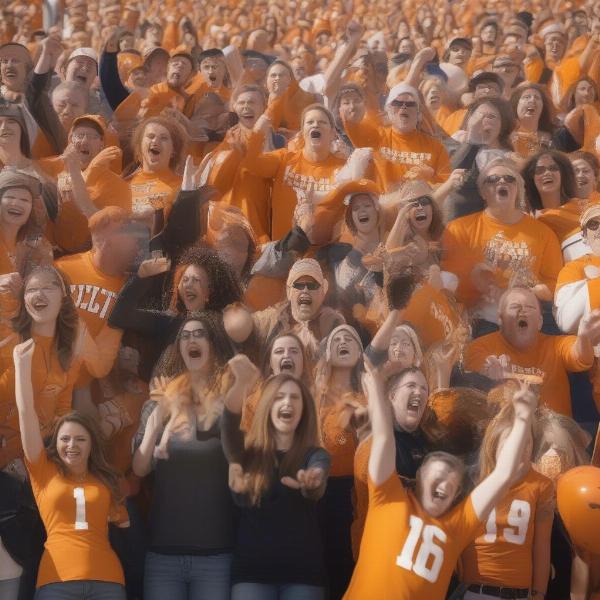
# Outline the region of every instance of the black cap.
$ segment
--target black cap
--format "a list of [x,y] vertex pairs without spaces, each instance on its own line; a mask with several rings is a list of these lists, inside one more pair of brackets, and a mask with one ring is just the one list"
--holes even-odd
[[502,92],[504,88],[504,82],[500,76],[496,73],[487,71],[483,71],[469,80],[469,91],[474,92],[478,84],[483,83],[496,83]]

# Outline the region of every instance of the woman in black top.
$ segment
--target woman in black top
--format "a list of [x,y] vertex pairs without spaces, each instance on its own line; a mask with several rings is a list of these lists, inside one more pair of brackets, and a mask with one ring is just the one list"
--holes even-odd
[[[134,443],[133,471],[140,477],[154,471],[154,485],[150,519],[150,549],[146,558],[144,597],[148,600],[229,600],[231,551],[234,539],[233,508],[227,482],[228,467],[220,440],[220,420],[223,403],[220,392],[222,371],[232,353],[218,314],[205,312],[190,315],[179,330],[167,372],[180,373],[168,383],[163,382],[143,408],[140,428]],[[163,423],[179,408],[179,418],[168,434],[166,460],[156,460],[156,445],[164,434]]]
[[[171,275],[171,261],[166,258],[148,259],[141,264],[136,275],[130,278],[121,291],[109,319],[109,326],[137,333],[151,338],[152,351],[143,357],[139,375],[148,381],[156,361],[165,348],[173,342],[177,330],[188,314],[195,311],[221,311],[230,304],[241,300],[241,288],[230,267],[220,259],[215,252],[205,247],[195,246],[185,250]],[[154,301],[154,308],[149,298],[166,295],[165,303]]]
[[[316,408],[309,391],[301,381],[290,374],[281,373],[268,379],[263,388],[254,419],[245,439],[239,427],[243,394],[228,393],[222,424],[223,441],[230,464],[230,484],[235,502],[242,508],[232,568],[232,600],[324,600],[325,567],[315,503],[324,493],[329,467],[329,457],[326,451],[319,447]],[[244,388],[252,379],[252,365],[244,355],[238,355],[229,363],[236,379],[234,387]]]

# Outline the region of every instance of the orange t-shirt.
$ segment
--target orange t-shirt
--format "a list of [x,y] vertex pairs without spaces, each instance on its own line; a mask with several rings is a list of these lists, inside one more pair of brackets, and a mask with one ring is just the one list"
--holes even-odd
[[118,294],[126,281],[126,276],[109,276],[97,269],[92,260],[92,250],[84,253],[63,257],[56,262],[56,266],[67,274],[71,283],[71,292],[73,300],[81,318],[85,323],[91,335],[95,337],[107,323]]
[[363,129],[362,122],[358,124],[346,123],[346,130],[353,144],[357,147],[373,147],[376,151],[374,155],[374,159],[378,183],[384,192],[392,191],[397,188],[402,179],[411,168],[421,165],[430,166],[433,170],[433,175],[427,180],[437,183],[443,182],[449,177],[451,170],[448,153],[442,144],[430,135],[417,130],[407,133],[400,133],[392,127],[378,127],[376,133],[371,124],[367,124]]
[[468,345],[465,360],[467,370],[482,372],[483,366],[488,356],[497,356],[506,355],[510,360],[509,368],[512,373],[526,375],[531,375],[543,377],[540,393],[540,405],[544,404],[556,412],[571,416],[571,399],[567,371],[578,372],[587,370],[593,365],[580,362],[573,357],[571,352],[576,340],[576,336],[552,336],[539,333],[535,345],[525,351],[521,351],[510,345],[500,332],[495,332],[476,339]]
[[37,587],[58,582],[84,580],[107,581],[124,585],[124,577],[121,565],[108,540],[108,520],[125,522],[127,518],[125,508],[111,508],[111,497],[108,488],[92,475],[88,475],[84,481],[80,483],[62,475],[55,464],[47,458],[44,450],[35,464],[26,462],[35,499],[47,533],[47,538],[38,573]]
[[509,269],[499,274],[495,283],[502,289],[506,288],[514,269],[521,264],[528,267],[533,275],[553,292],[558,274],[562,265],[562,255],[557,238],[547,226],[524,214],[521,220],[514,224],[505,224],[495,219],[484,210],[452,221],[447,225],[442,238],[443,254],[442,269],[454,273],[460,279],[456,294],[456,299],[469,306],[475,305],[480,298],[480,294],[471,281],[470,274],[477,263],[486,262],[486,258],[492,255],[503,261],[509,260]]
[[435,343],[442,341],[448,337],[459,323],[459,316],[445,292],[426,283],[417,288],[411,297],[408,305],[402,313],[402,320],[407,321],[413,326],[418,335],[423,351]]
[[166,220],[181,185],[181,177],[169,169],[159,172],[145,172],[141,170],[137,171],[130,180],[131,191],[132,195],[132,209],[133,213],[139,212],[145,207],[150,206],[156,210],[163,209]]
[[446,117],[441,125],[444,130],[447,134],[451,136],[458,132],[461,128],[465,117],[467,113],[467,108],[461,108],[451,113]]
[[271,194],[271,226],[270,239],[275,240],[281,240],[288,232],[292,226],[294,212],[297,202],[296,190],[327,193],[336,187],[335,177],[339,169],[345,164],[344,160],[331,154],[324,160],[316,163],[305,158],[302,151],[291,152],[286,149],[281,149],[266,153],[262,153],[264,137],[261,133],[253,133],[249,136],[246,155],[241,164],[256,176],[273,180]]
[[561,243],[565,241],[567,238],[580,230],[580,217],[583,211],[588,205],[596,202],[592,200],[587,200],[573,199],[555,209],[544,209],[537,215],[537,219],[552,229]]
[[358,435],[350,423],[346,424],[349,416],[343,412],[353,410],[344,401],[346,397],[350,401],[366,406],[366,399],[362,393],[344,394],[344,398],[339,400],[331,399],[324,405],[319,408],[319,414],[322,445],[331,457],[330,477],[337,477],[352,476],[354,472],[354,457],[358,443]]
[[466,549],[461,558],[461,580],[468,584],[484,584],[502,587],[508,585],[518,588],[531,588],[534,568],[533,544],[534,540],[534,524],[539,511],[547,514],[551,524],[553,516],[553,499],[554,491],[552,483],[548,478],[531,469],[523,480],[511,488],[490,514],[486,523],[480,530],[480,535]]
[[358,560],[344,600],[443,600],[460,554],[470,541],[475,538],[480,522],[474,511],[470,497],[439,519],[429,516],[421,507],[412,492],[404,489],[395,471],[387,481],[377,487],[369,477],[369,508]]

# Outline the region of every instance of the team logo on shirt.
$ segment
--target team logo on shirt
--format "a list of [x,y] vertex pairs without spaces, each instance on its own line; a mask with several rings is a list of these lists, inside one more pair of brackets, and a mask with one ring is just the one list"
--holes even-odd
[[422,153],[403,151],[398,151],[388,147],[381,147],[379,151],[382,156],[388,161],[401,164],[414,165],[420,165],[431,160],[433,155],[430,153]]
[[430,308],[431,315],[440,323],[443,328],[445,337],[448,337],[452,332],[454,328],[453,323],[444,311],[442,307],[438,304],[436,302],[432,302]]
[[76,308],[86,311],[92,314],[98,315],[99,319],[104,319],[110,314],[109,310],[117,295],[115,292],[100,287],[92,284],[78,284],[70,286],[72,295]]
[[284,182],[292,188],[312,192],[328,192],[335,188],[335,182],[328,178],[316,178],[312,176],[299,174],[292,170],[292,166],[287,166],[284,173]]

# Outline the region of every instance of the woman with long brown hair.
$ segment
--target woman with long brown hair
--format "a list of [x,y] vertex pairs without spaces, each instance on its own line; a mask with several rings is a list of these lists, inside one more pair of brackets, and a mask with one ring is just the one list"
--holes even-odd
[[[513,598],[525,598],[545,595],[550,572],[550,541],[554,511],[554,490],[551,482],[531,467],[533,442],[531,432],[522,455],[521,462],[512,478],[511,487],[491,512],[479,535],[462,553],[462,580],[469,586],[465,598],[469,600],[480,600],[486,589],[495,587],[509,590]],[[503,408],[487,429],[481,445],[479,465],[479,482],[483,481],[496,467],[497,459],[512,427],[514,408],[510,405]]]
[[317,516],[316,503],[325,490],[329,465],[328,453],[319,446],[316,406],[311,395],[301,380],[288,373],[281,373],[270,378],[265,382],[252,424],[244,437],[239,427],[244,393],[255,369],[244,355],[237,355],[230,363],[239,393],[228,394],[222,429],[223,441],[230,464],[230,485],[236,503],[242,507],[232,570],[232,600],[283,600],[302,597],[308,600],[324,600],[325,567]]
[[54,425],[48,447],[44,446],[37,409],[34,403],[34,379],[33,362],[36,345],[35,339],[28,339],[14,347],[15,389],[21,439],[28,471],[37,505],[47,532],[47,539],[38,574],[36,600],[84,597],[93,599],[110,597],[115,600],[125,600],[124,579],[122,568],[108,541],[108,522],[112,521],[126,527],[128,523],[127,513],[121,505],[118,475],[108,464],[101,442],[101,436],[94,422],[87,417],[76,412],[63,415]]

